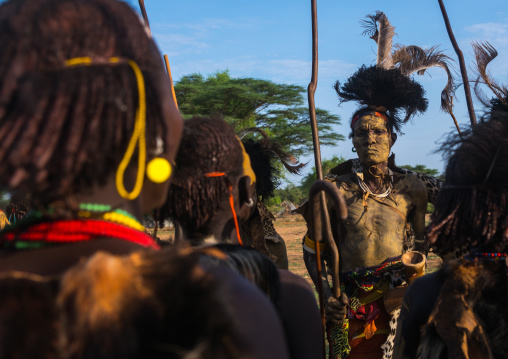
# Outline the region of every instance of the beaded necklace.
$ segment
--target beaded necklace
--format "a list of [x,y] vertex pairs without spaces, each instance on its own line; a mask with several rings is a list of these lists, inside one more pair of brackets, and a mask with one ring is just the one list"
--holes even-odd
[[471,260],[478,259],[497,262],[497,261],[501,260],[505,261],[507,256],[507,253],[494,252],[476,252],[470,254],[466,256],[466,259]]
[[80,211],[78,212],[78,216],[84,218],[98,218],[102,219],[106,221],[117,223],[140,231],[144,231],[144,226],[132,215],[125,210],[119,209],[111,210],[111,206],[108,205],[83,203],[79,205]]
[[[35,211],[28,217],[14,226],[7,227],[5,231],[0,235],[0,247],[7,249],[34,249],[59,244],[89,241],[99,237],[113,238],[132,242],[145,247],[159,248],[152,238],[144,232],[144,227],[129,213],[120,209],[111,210],[111,206],[98,204],[85,204],[80,204],[78,215],[82,219],[62,220],[48,220],[43,213]],[[49,215],[54,211],[48,210]]]

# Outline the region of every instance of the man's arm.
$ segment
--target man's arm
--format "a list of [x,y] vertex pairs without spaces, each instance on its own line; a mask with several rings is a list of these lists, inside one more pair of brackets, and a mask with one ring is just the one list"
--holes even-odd
[[321,281],[323,288],[324,300],[326,304],[329,297],[332,296],[332,292],[329,283],[327,279],[326,266],[324,259],[323,260],[324,249],[326,245],[323,243],[319,243],[319,247],[321,256],[321,275],[318,275],[316,256],[316,243],[306,234],[303,245],[303,258],[308,272],[317,290],[318,286],[318,281]]
[[333,296],[327,277],[325,262],[323,258],[324,251],[320,252],[321,256],[321,274],[319,277],[318,274],[315,249],[314,252],[309,246],[309,238],[306,234],[304,245],[304,261],[309,274],[316,288],[319,280],[321,280],[325,307],[325,313],[326,321],[335,325],[341,325],[346,316],[348,304],[348,298],[345,293],[341,293],[340,299]]
[[428,197],[427,196],[427,190],[425,184],[418,180],[415,183],[414,189],[412,191],[415,206],[410,215],[409,220],[412,226],[414,232],[415,238],[415,250],[427,255],[428,247],[424,237],[425,227],[425,217],[427,210]]

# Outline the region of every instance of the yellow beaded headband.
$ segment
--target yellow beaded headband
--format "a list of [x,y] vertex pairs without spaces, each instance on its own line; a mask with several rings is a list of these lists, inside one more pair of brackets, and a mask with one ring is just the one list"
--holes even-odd
[[[115,180],[117,190],[120,196],[128,200],[132,200],[138,197],[142,189],[145,174],[146,152],[146,138],[145,134],[146,126],[146,101],[145,84],[142,72],[137,64],[132,60],[122,60],[117,57],[109,58],[109,63],[127,63],[132,69],[136,78],[138,90],[138,106],[136,110],[134,130],[125,153],[117,169]],[[135,185],[131,192],[127,191],[124,184],[124,175],[127,167],[134,153],[137,143],[138,145],[138,168]],[[165,161],[164,166],[164,176],[155,176],[159,178],[153,182],[161,183],[168,179],[171,174],[171,167],[167,161],[157,157],[148,164],[148,170],[153,167],[152,161],[157,161],[157,168],[161,168],[159,161]],[[69,67],[76,66],[86,66],[94,64],[92,58],[88,57],[80,57],[66,60],[65,65]],[[159,180],[163,177],[165,180]]]

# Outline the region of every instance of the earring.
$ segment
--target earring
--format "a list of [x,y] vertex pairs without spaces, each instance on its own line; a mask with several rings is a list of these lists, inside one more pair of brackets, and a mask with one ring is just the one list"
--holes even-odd
[[163,183],[169,179],[172,173],[172,167],[168,160],[160,157],[157,157],[151,160],[147,163],[146,173],[149,180],[155,183]]
[[352,152],[356,153],[357,151],[355,147],[352,147]]
[[249,200],[246,204],[246,206],[252,208],[254,206],[254,202],[252,198],[249,198]]
[[161,157],[157,157],[161,155],[164,151],[164,142],[161,137],[156,137],[155,149],[149,151],[150,154],[155,157],[147,163],[146,174],[149,180],[155,183],[162,183],[166,181],[170,178],[172,171],[172,167],[170,163],[165,159]]
[[164,143],[161,137],[156,137],[156,145],[154,149],[149,151],[150,155],[154,156],[155,157],[159,156],[163,153],[164,149]]

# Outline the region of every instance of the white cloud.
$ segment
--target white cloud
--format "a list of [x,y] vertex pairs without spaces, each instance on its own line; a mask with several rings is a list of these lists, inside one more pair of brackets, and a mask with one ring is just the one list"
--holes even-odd
[[[211,47],[210,43],[217,41],[212,39],[215,33],[222,30],[226,31],[243,30],[252,28],[256,22],[254,19],[247,21],[232,21],[227,19],[213,18],[209,18],[197,23],[174,24],[162,23],[156,23],[151,25],[152,32],[154,37],[162,51],[173,56],[179,55],[198,54],[202,53],[204,49]],[[170,51],[165,50],[170,48]]]
[[508,44],[508,23],[485,23],[481,24],[477,24],[467,27],[466,31],[477,34],[482,38],[488,39],[492,39],[504,41],[505,44]]
[[498,57],[489,64],[489,69],[495,77],[496,77],[503,83],[507,83],[508,67],[508,22],[503,22],[499,23],[487,23],[475,24],[465,28],[466,31],[472,34],[472,37],[468,39],[463,51],[472,58],[472,50],[469,44],[473,41],[488,42],[498,51]]
[[198,23],[173,24],[165,23],[156,23],[151,25],[153,29],[159,32],[167,31],[171,30],[171,31],[175,30],[192,31],[204,34],[208,33],[209,31],[223,29],[247,29],[252,27],[255,20],[238,22],[227,19],[215,18],[208,18]]
[[[206,49],[210,47],[209,43],[205,40],[203,36],[193,35],[186,35],[175,33],[154,33],[154,37],[162,52],[166,53],[170,57],[178,55],[191,54],[197,54],[202,53],[204,49]],[[166,51],[165,49],[171,49],[170,51]]]

